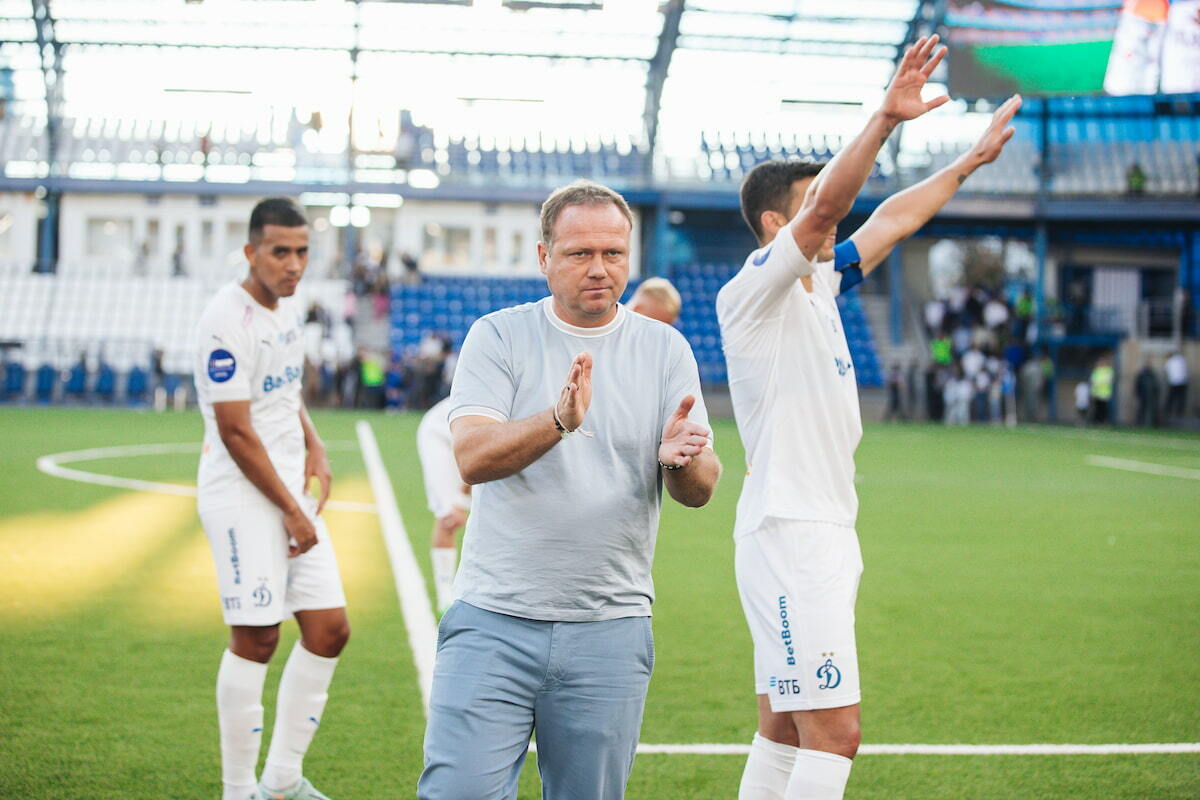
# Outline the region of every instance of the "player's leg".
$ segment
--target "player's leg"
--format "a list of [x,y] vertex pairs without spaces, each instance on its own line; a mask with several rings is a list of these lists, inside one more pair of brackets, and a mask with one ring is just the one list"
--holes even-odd
[[282,675],[278,691],[275,723],[260,786],[263,796],[272,798],[323,798],[303,777],[303,759],[320,724],[338,658],[350,635],[343,590],[328,532],[320,518],[314,518],[319,543],[310,550],[288,562],[289,576],[285,599],[286,609],[295,615],[302,636],[292,649]]
[[424,748],[424,768],[417,787],[418,800],[513,800],[534,725],[534,701],[547,676],[553,623],[525,619],[489,612],[457,600],[441,619]]
[[201,517],[213,553],[225,621],[231,630],[229,647],[223,654],[217,676],[216,695],[225,800],[246,800],[257,796],[256,768],[261,744],[263,721],[262,691],[269,661],[277,645],[283,604],[270,600],[283,594],[286,578],[281,562],[286,560],[286,541],[281,532],[277,541],[268,535],[258,506],[251,504],[231,506],[202,513]]
[[466,520],[464,512],[456,508],[450,513],[437,518],[434,523],[431,541],[431,555],[438,613],[444,613],[453,601],[453,586],[456,570],[457,553],[456,544],[456,533]]
[[633,617],[595,622],[555,623],[554,643],[547,686],[538,694],[535,708],[538,748],[538,766],[545,800],[619,800],[623,798],[637,747],[647,689],[653,666],[653,642],[650,617]]
[[859,704],[839,708],[788,712],[773,712],[767,695],[758,695],[759,726],[743,778],[738,800],[824,800],[842,797],[859,741]]
[[760,531],[738,539],[736,569],[740,593],[755,646],[755,685],[759,710],[759,726],[743,776],[740,800],[782,800],[841,797],[858,742],[858,671],[853,629],[853,605],[862,568],[855,531],[840,526],[803,524],[785,520],[767,520]]

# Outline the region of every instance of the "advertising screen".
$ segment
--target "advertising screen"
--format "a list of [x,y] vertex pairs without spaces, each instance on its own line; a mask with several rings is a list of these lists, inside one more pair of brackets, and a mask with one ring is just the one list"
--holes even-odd
[[1016,92],[1033,95],[1105,93],[1111,95],[1200,92],[1200,0],[968,0],[948,0],[946,19],[948,31],[950,83],[952,95],[966,97],[1000,97]]

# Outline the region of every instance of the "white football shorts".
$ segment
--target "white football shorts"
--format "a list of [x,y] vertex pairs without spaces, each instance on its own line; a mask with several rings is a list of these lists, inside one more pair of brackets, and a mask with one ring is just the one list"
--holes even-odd
[[427,433],[422,426],[418,429],[417,440],[418,453],[421,464],[429,509],[437,519],[445,516],[457,508],[469,510],[471,505],[470,496],[462,491],[463,483],[452,449],[446,440],[434,434]]
[[282,511],[256,490],[242,490],[239,503],[225,506],[209,501],[200,515],[213,555],[224,619],[226,625],[267,626],[278,624],[298,611],[345,607],[345,597],[332,543],[324,521],[315,514],[316,500],[308,495],[300,495],[300,502],[316,528],[317,542],[309,551],[288,559],[288,537],[284,527]]
[[854,629],[856,596],[863,566],[856,530],[844,526],[767,517],[758,530],[735,540],[735,571],[738,588],[754,646],[755,692],[767,695],[773,712],[782,712],[842,707],[860,703],[860,686]]

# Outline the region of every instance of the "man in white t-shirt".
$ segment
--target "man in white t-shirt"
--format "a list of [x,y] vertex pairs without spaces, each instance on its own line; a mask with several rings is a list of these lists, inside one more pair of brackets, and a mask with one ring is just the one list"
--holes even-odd
[[[431,541],[431,555],[438,612],[443,614],[453,601],[453,584],[456,568],[457,553],[456,544],[457,532],[465,526],[471,504],[470,487],[463,483],[452,451],[452,439],[448,417],[451,408],[448,396],[433,406],[422,418],[417,430],[417,446],[422,467],[428,505],[435,518]],[[666,278],[654,277],[641,282],[629,301],[629,308],[636,313],[672,325],[678,320],[682,300],[674,286]],[[447,360],[448,384],[453,373],[452,355]]]
[[[247,278],[223,286],[204,309],[197,331],[196,390],[206,429],[198,473],[198,510],[213,553],[224,616],[232,634],[217,676],[217,701],[225,800],[328,800],[302,776],[302,759],[319,724],[337,659],[349,636],[343,590],[331,542],[319,515],[330,492],[332,476],[325,450],[300,397],[304,355],[303,320],[291,298],[307,266],[308,228],[302,209],[289,198],[270,198],[259,203],[252,211],[244,253],[250,265]],[[262,691],[268,665],[278,643],[280,622],[294,615],[302,634],[286,664],[279,686],[274,733],[260,784],[255,777],[263,723]],[[309,482],[315,476],[322,487],[319,501],[305,494]]]
[[747,474],[738,506],[735,532],[737,581],[755,647],[755,690],[758,697],[759,725],[741,782],[740,800],[841,798],[859,742],[859,681],[854,632],[854,605],[862,565],[857,538],[853,452],[862,433],[854,368],[835,299],[873,269],[899,241],[913,233],[941,208],[976,167],[995,159],[1014,129],[1006,127],[1021,103],[1016,96],[1002,106],[975,148],[948,168],[885,202],[850,239],[834,248],[836,230],[871,171],[878,151],[896,125],[938,107],[949,98],[921,101],[920,91],[945,52],[934,37],[919,40],[904,56],[882,103],[861,134],[824,168],[801,162],[767,162],[750,171],[741,188],[742,212],[760,244],[739,273],[719,292],[717,303],[735,416],[747,455]]

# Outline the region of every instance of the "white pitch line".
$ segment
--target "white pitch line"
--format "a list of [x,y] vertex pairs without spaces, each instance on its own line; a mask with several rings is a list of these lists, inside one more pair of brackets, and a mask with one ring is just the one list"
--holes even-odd
[[424,710],[428,715],[437,639],[435,619],[422,574],[418,566],[397,505],[393,488],[371,427],[364,419],[356,422],[356,430],[374,497],[392,570],[417,674]]
[[[195,498],[197,490],[195,486],[164,482],[148,481],[85,471],[61,466],[66,463],[122,457],[173,454],[199,454],[200,445],[196,443],[162,443],[115,446],[64,452],[46,455],[37,459],[36,466],[42,472],[51,476],[83,483]],[[333,500],[326,502],[326,509],[365,513],[375,513],[375,504]],[[343,442],[326,443],[328,449],[346,449]]]
[[[977,745],[959,744],[864,744],[859,747],[859,754],[878,755],[1081,755],[1200,753],[1200,743],[1154,743],[1150,744],[1102,744],[1094,745],[1072,744]],[[639,744],[637,752],[643,754],[738,755],[748,755],[750,745],[726,744],[660,745]]]
[[1107,432],[1095,430],[1081,430],[1044,425],[1017,427],[1014,431],[1041,436],[1050,436],[1099,442],[1106,444],[1191,451],[1195,452],[1200,451],[1200,438],[1154,436],[1132,433]]
[[1200,480],[1200,469],[1193,469],[1140,461],[1091,454],[1085,457],[1085,463],[1091,466],[1101,467],[1146,474],[1195,480]]

